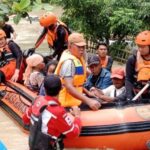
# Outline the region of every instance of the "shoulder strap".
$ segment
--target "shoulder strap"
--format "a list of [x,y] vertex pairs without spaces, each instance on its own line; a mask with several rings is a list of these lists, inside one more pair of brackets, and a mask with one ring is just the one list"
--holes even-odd
[[59,23],[59,26],[63,27],[68,33],[69,36],[71,34],[71,30],[68,28],[69,27],[63,24]]
[[54,101],[49,101],[47,105],[43,105],[40,110],[40,115],[47,107],[48,106],[57,106],[58,104]]

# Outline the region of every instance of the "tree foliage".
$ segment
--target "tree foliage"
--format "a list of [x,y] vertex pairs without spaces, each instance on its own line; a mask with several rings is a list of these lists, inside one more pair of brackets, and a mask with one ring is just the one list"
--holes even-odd
[[124,39],[127,35],[132,36],[134,35],[141,30],[150,29],[150,4],[149,0],[116,0],[49,0],[54,3],[59,4],[63,7],[64,11],[63,17],[62,17],[65,22],[69,24],[70,27],[74,30],[82,32],[89,38],[93,40],[93,41],[98,40],[102,40],[107,42],[108,44],[110,37],[116,38],[120,41]]
[[52,8],[53,7],[49,4],[45,4],[42,0],[1,0],[0,7],[0,21],[4,20],[5,15],[13,15],[13,14],[15,15],[13,19],[16,24],[19,23],[20,19],[22,18],[29,17],[28,12],[29,12],[33,10],[41,10],[39,9],[51,10]]
[[57,4],[62,6],[64,10],[64,14],[63,14],[62,18],[73,30],[77,31],[82,32],[89,38],[94,41],[101,40],[108,42],[111,37],[116,38],[121,41],[127,36],[132,36],[141,30],[150,29],[150,1],[148,0],[91,0],[12,0],[0,0],[0,20],[3,20],[3,16],[7,14],[8,15],[16,14],[14,17],[14,23],[18,23],[21,18],[28,16],[28,12],[32,10],[38,10],[42,9],[51,10],[52,8],[51,4]]

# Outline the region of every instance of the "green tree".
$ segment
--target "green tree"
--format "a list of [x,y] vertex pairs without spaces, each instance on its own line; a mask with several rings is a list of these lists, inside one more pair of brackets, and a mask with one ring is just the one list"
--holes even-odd
[[113,35],[113,38],[117,38],[119,40],[117,41],[121,41],[128,35],[134,35],[139,31],[142,26],[142,21],[136,18],[138,17],[135,17],[135,13],[136,14],[134,9],[124,8],[120,8],[117,10],[115,10],[110,18],[110,25],[111,23],[110,30]]
[[150,4],[149,0],[111,0],[12,0],[0,0],[0,20],[4,20],[4,15],[10,15],[15,14],[14,18],[14,22],[17,24],[22,17],[29,17],[28,12],[33,10],[38,10],[42,9],[51,10],[53,6],[50,4],[55,4],[63,6],[64,12],[62,18],[73,30],[81,32],[85,34],[87,38],[93,41],[105,41],[109,43],[110,36],[116,38],[120,41],[123,40],[127,35],[132,36],[141,30],[150,29]]
[[137,11],[138,18],[143,22],[143,28],[146,29],[150,30],[150,1],[148,0],[142,0],[144,1],[141,0],[141,3],[138,10]]
[[90,39],[94,41],[101,40],[106,41],[108,44],[110,37],[112,37],[116,38],[120,41],[121,41],[127,36],[134,36],[138,31],[146,29],[150,29],[150,23],[149,25],[150,15],[150,4],[149,0],[116,0],[50,0],[51,4],[52,3],[60,4],[63,7],[64,11],[63,17],[62,18],[72,29],[77,31],[82,32]]
[[112,11],[110,7],[106,9],[107,6],[105,2],[101,0],[63,0],[61,3],[64,9],[64,14],[62,18],[64,22],[66,22],[72,29],[76,31],[83,32],[86,36],[88,38],[94,41],[100,40],[104,40],[108,41],[108,40],[110,37],[109,29],[110,27],[109,20],[109,16],[111,12]]
[[29,17],[28,12],[32,11],[33,10],[41,10],[39,9],[51,10],[52,8],[52,6],[51,5],[46,3],[46,4],[41,0],[0,0],[1,4],[0,2],[0,21],[3,21],[5,16],[8,15],[10,15],[15,14],[14,19],[13,17],[15,24],[19,23],[20,19],[25,17]]
[[119,1],[114,1],[112,7],[115,8],[113,12],[112,16],[110,16],[110,21],[111,25],[110,30],[113,35],[113,37],[117,37],[119,40],[120,41],[125,37],[129,35],[130,36],[134,36],[138,32],[141,30],[146,30],[150,29],[150,25],[148,20],[150,20],[150,12],[148,11],[150,8],[150,2],[146,2],[146,0],[132,0],[132,2],[129,0],[121,0]]

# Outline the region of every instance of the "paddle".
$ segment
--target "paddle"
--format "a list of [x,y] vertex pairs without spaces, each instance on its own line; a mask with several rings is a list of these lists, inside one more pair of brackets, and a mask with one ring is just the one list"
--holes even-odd
[[148,81],[146,85],[141,89],[137,95],[135,95],[135,96],[132,100],[132,101],[136,101],[143,93],[150,85],[150,81]]

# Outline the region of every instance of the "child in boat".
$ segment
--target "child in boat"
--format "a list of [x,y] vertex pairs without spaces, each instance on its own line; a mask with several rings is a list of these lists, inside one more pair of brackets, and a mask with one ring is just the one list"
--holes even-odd
[[45,66],[43,57],[41,55],[37,54],[34,54],[30,56],[26,59],[27,67],[24,74],[24,84],[30,89],[35,91],[39,91],[41,85],[44,79],[44,77],[43,70]]
[[49,61],[46,65],[46,75],[54,74],[55,70],[57,66],[58,62],[57,60],[53,60]]
[[94,88],[91,89],[91,92],[95,94],[94,95],[98,98],[99,98],[104,101],[108,102],[112,102],[113,101],[117,98],[124,93],[125,93],[126,90],[125,89],[124,82],[125,84],[125,75],[124,68],[118,67],[119,68],[114,68],[112,71],[111,77],[113,84],[114,85],[112,85],[107,88],[102,90]]
[[[58,62],[57,60],[52,60],[47,63],[49,64],[46,64],[46,75],[50,75],[53,74],[57,66]],[[39,91],[39,95],[43,95],[44,97],[46,95],[44,87],[44,86],[43,82],[42,84]]]

